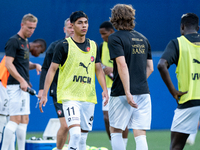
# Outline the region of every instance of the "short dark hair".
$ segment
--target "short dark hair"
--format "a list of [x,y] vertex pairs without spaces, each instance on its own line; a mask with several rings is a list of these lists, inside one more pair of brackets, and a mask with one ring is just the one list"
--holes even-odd
[[82,17],[84,17],[88,19],[88,16],[82,11],[75,11],[77,12],[73,12],[70,16],[70,22],[73,23],[78,19]]
[[107,21],[104,21],[100,26],[99,28],[101,29],[102,28],[106,28],[104,29],[109,30],[113,29],[114,31],[114,28],[111,22]]
[[198,30],[199,19],[197,15],[193,13],[185,13],[187,14],[183,14],[181,18],[181,24],[186,26],[187,27],[193,27],[197,29]]
[[42,47],[46,50],[47,45],[45,40],[40,38],[36,39],[32,42],[35,43],[40,43]]

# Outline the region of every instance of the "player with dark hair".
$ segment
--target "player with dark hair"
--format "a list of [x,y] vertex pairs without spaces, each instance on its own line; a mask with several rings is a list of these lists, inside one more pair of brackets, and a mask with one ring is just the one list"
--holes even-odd
[[[197,128],[200,115],[200,95],[199,88],[200,84],[199,80],[200,66],[199,67],[200,61],[200,34],[198,34],[199,26],[199,19],[197,15],[193,13],[187,13],[182,15],[181,19],[180,30],[181,36],[176,39],[171,40],[167,46],[159,62],[157,67],[163,80],[168,88],[169,91],[174,98],[175,98],[178,105],[175,112],[171,128],[171,139],[170,150],[182,150],[184,147],[187,139],[189,135],[197,132]],[[169,74],[168,69],[172,64],[176,64],[176,71],[178,83],[178,89],[177,91],[172,82]]]
[[9,98],[9,111],[10,119],[5,128],[3,137],[2,150],[7,150],[9,146],[12,141],[13,134],[17,133],[18,149],[23,150],[25,149],[26,130],[29,121],[30,107],[30,98],[29,93],[26,92],[28,87],[30,89],[29,76],[29,69],[36,69],[38,75],[41,70],[41,65],[33,63],[29,61],[29,46],[28,39],[33,33],[37,25],[38,20],[34,15],[30,14],[26,14],[23,18],[21,24],[21,28],[19,32],[15,35],[10,38],[6,44],[5,48],[6,58],[5,65],[10,74],[7,84],[7,91]]
[[[57,133],[57,150],[62,149],[67,139],[68,130],[69,130],[64,116],[64,112],[62,106],[62,104],[58,103],[57,102],[57,95],[56,93],[57,89],[58,73],[59,71],[57,70],[50,88],[50,96],[52,96],[54,105],[56,110],[57,115],[59,119],[61,125]],[[61,39],[51,43],[51,44],[48,48],[46,53],[44,61],[42,66],[42,70],[40,78],[40,85],[38,94],[38,98],[41,99],[44,87],[45,78],[48,70],[51,64],[51,63],[55,49],[56,44],[65,39]],[[74,35],[74,31],[71,25],[69,18],[65,20],[64,24],[64,28],[65,38],[71,37]]]
[[[103,40],[103,43],[101,44],[99,48],[100,52],[100,56],[102,64],[103,69],[106,76],[105,75],[107,88],[108,89],[108,93],[110,96],[110,93],[113,81],[113,62],[110,58],[108,46],[108,39],[109,35],[110,35],[115,32],[114,29],[114,28],[110,22],[108,21],[106,21],[102,23],[99,28],[99,31]],[[108,103],[105,107],[104,105],[104,101],[102,101],[102,107],[104,118],[105,125],[106,131],[108,135],[110,140],[111,140],[110,133],[109,119],[108,115],[109,101]],[[123,138],[125,146],[126,147],[128,139],[128,128],[125,129],[127,130],[123,131]]]
[[88,29],[88,17],[84,12],[80,11],[75,11],[70,16],[70,20],[72,27],[74,30],[74,36],[63,40],[56,45],[54,54],[51,65],[48,71],[45,81],[43,94],[40,103],[39,107],[41,112],[43,112],[42,107],[46,105],[47,100],[47,96],[48,90],[51,84],[57,69],[59,66],[59,72],[57,88],[57,97],[58,103],[62,103],[65,117],[67,124],[69,127],[70,139],[68,147],[69,150],[79,149],[80,150],[86,150],[86,143],[88,132],[92,130],[93,117],[94,113],[94,108],[97,101],[96,93],[95,88],[95,73],[98,80],[103,90],[102,95],[103,98],[107,98],[106,99],[105,105],[108,101],[108,95],[103,71],[101,67],[100,58],[98,53],[98,48],[95,42],[85,37]]
[[134,30],[135,24],[134,22],[135,18],[135,9],[133,9],[131,5],[121,4],[116,4],[112,9],[110,21],[112,24],[118,31],[112,34],[108,38],[108,46],[110,54],[110,57],[113,61],[113,68],[114,78],[111,90],[111,97],[109,103],[109,112],[108,110],[110,124],[111,140],[112,150],[126,150],[122,137],[122,132],[128,125],[128,128],[133,129],[136,145],[136,150],[148,150],[148,147],[146,139],[146,130],[150,130],[151,118],[151,100],[148,85],[147,79],[153,71],[153,63],[151,53],[151,48],[149,42],[145,36],[138,32]]
[[33,56],[37,57],[41,54],[45,52],[47,46],[46,45],[46,41],[44,39],[38,38],[40,39],[35,39],[34,41],[29,43],[30,45],[30,50],[29,50]]

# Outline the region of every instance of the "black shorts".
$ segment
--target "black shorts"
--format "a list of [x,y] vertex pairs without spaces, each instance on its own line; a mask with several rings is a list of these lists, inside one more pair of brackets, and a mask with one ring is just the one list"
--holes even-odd
[[63,104],[57,103],[57,98],[55,96],[51,96],[53,97],[53,101],[54,105],[58,118],[64,117],[64,113],[62,105]]

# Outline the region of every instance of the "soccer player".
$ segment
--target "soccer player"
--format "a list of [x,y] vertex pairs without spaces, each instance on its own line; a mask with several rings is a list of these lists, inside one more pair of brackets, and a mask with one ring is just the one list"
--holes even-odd
[[[110,35],[115,32],[114,29],[114,28],[110,22],[108,21],[106,21],[102,23],[99,28],[99,31],[103,40],[103,42],[100,46],[99,48],[100,52],[100,56],[101,60],[103,67],[102,65],[105,75],[107,88],[108,90],[108,94],[110,95],[111,88],[113,81],[113,62],[114,61],[110,60],[110,56],[108,46],[108,39],[109,35]],[[104,118],[105,125],[106,131],[108,135],[110,140],[111,140],[110,133],[109,119],[108,115],[109,103],[108,101],[108,104],[104,106],[104,101],[102,101],[102,107]],[[128,139],[128,128],[126,128],[124,132],[123,130],[123,138],[125,146],[126,147]]]
[[45,52],[46,48],[46,41],[43,39],[38,38],[40,39],[35,39],[34,41],[29,43],[30,45],[30,49],[29,50],[33,56],[37,57],[41,54]]
[[[170,150],[182,150],[184,147],[187,139],[189,135],[197,132],[197,127],[200,116],[200,95],[199,88],[200,84],[199,80],[200,66],[199,68],[200,60],[200,34],[198,34],[199,26],[199,19],[197,15],[193,13],[187,13],[183,14],[181,18],[180,29],[181,36],[176,39],[171,40],[165,49],[165,50],[158,63],[157,67],[163,80],[168,88],[168,89],[171,94],[175,99],[178,105],[175,111],[174,117],[172,122],[171,131],[171,139]],[[176,64],[176,71],[178,83],[178,89],[177,91],[172,82],[169,74],[168,69],[172,64]]]
[[[57,115],[59,119],[61,125],[57,133],[57,149],[62,149],[67,139],[68,127],[64,116],[64,112],[62,106],[62,104],[58,103],[57,102],[57,93],[56,95],[57,88],[58,74],[58,70],[57,70],[50,88],[50,96],[52,96],[54,105],[56,110]],[[52,59],[56,44],[65,39],[61,39],[54,42],[49,46],[47,51],[45,57],[42,67],[42,70],[40,78],[40,85],[38,94],[38,98],[41,99],[44,87],[44,83],[47,72],[51,64]],[[74,35],[74,31],[71,25],[69,18],[65,20],[64,24],[64,28],[65,38],[71,37]]]
[[97,46],[95,42],[85,37],[88,29],[88,16],[84,12],[80,11],[75,11],[70,16],[70,21],[72,26],[74,30],[74,37],[67,38],[57,44],[55,48],[55,51],[52,62],[47,74],[45,81],[43,94],[40,103],[39,102],[40,111],[43,112],[42,107],[46,105],[47,99],[47,93],[55,74],[58,67],[59,67],[59,72],[57,90],[57,95],[58,103],[62,103],[65,117],[67,124],[69,127],[70,139],[68,147],[69,150],[79,149],[80,150],[86,150],[86,143],[88,132],[92,130],[93,117],[94,113],[94,107],[97,102],[95,86],[95,73],[98,80],[103,90],[102,97],[106,99],[105,105],[108,101],[108,96],[104,73],[101,66],[100,57],[97,50]]
[[28,87],[30,87],[29,82],[29,69],[36,69],[38,75],[41,70],[41,65],[33,63],[29,61],[29,46],[28,39],[33,33],[37,25],[37,19],[34,15],[30,14],[25,14],[21,22],[21,28],[18,33],[10,38],[6,44],[5,48],[6,58],[5,65],[10,74],[7,85],[7,91],[9,98],[9,111],[10,119],[5,128],[3,137],[4,139],[2,145],[2,150],[7,150],[9,146],[12,141],[11,140],[16,130],[17,134],[18,144],[18,149],[23,150],[25,149],[26,130],[29,119],[30,109],[30,98],[29,93],[26,92]]
[[112,34],[108,38],[108,46],[110,54],[110,57],[113,61],[114,68],[113,66],[114,79],[113,84],[111,90],[111,97],[109,103],[109,112],[108,110],[110,124],[111,140],[112,150],[125,150],[124,143],[122,137],[122,131],[127,127],[133,129],[136,145],[136,150],[147,150],[148,148],[146,137],[146,130],[150,130],[151,118],[151,101],[150,94],[148,86],[147,79],[153,71],[153,64],[150,45],[146,37],[140,33],[134,30],[135,24],[134,22],[135,18],[135,9],[133,9],[131,5],[121,4],[116,4],[112,9],[110,21],[112,24],[118,31]]
[[[1,69],[0,76],[0,142],[1,144],[3,129],[5,125],[6,125],[9,120],[9,110],[8,108],[9,104],[9,100],[6,87],[7,86],[7,82],[9,75],[9,73],[5,66],[5,59],[6,57],[4,56],[0,64],[0,71]],[[33,56],[37,57],[46,50],[46,41],[43,39],[37,39],[32,42],[29,43],[30,47],[29,51]],[[10,145],[9,150],[14,150],[15,144],[11,144],[11,146]],[[15,142],[15,135],[12,139],[13,142],[11,143]],[[10,147],[12,146],[12,148]]]

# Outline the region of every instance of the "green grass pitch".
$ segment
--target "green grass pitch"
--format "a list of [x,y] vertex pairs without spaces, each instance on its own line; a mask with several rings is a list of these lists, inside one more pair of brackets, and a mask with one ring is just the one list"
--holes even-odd
[[[147,139],[149,150],[169,150],[170,140],[170,131],[168,130],[150,130],[152,131],[147,131]],[[112,150],[108,137],[105,131],[101,131],[97,132],[98,131],[93,131],[88,133],[87,145],[91,146],[100,147],[105,147],[109,149],[110,150]],[[185,150],[200,150],[200,131],[199,131],[196,137],[196,140],[194,145],[190,146],[191,145],[186,145],[184,149]],[[128,136],[127,150],[135,150],[135,144],[134,137],[131,129]],[[42,137],[42,134],[44,133],[29,133],[28,131],[27,135],[27,139],[33,136],[38,137],[36,138]]]

